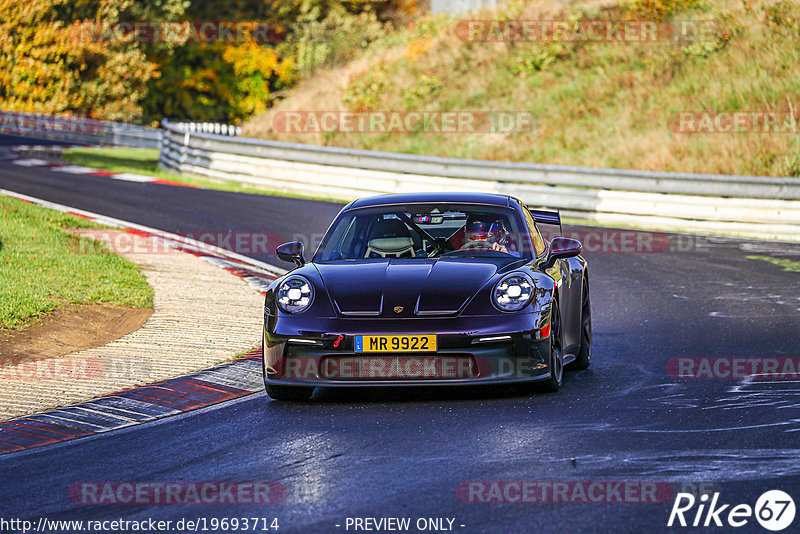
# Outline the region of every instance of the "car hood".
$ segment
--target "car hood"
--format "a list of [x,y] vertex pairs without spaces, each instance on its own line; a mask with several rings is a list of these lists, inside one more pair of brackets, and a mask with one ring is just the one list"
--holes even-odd
[[487,284],[505,261],[499,261],[494,258],[465,258],[445,259],[405,259],[359,260],[315,265],[334,304],[337,314],[344,316],[412,317],[457,314],[471,298]]

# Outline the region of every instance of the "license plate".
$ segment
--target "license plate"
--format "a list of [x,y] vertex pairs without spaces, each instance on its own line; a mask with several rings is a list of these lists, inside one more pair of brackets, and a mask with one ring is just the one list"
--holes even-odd
[[397,352],[433,352],[437,351],[437,335],[360,335],[355,337],[355,352],[360,353],[370,352],[374,353]]

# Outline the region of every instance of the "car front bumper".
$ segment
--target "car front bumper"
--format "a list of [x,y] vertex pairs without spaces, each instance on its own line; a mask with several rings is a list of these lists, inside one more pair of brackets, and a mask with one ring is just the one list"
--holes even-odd
[[[517,314],[439,319],[407,319],[403,320],[282,317],[265,317],[264,338],[264,380],[269,385],[340,387],[453,386],[529,382],[548,379],[550,375],[550,354],[549,325],[539,312]],[[354,336],[359,335],[395,335],[437,334],[438,348],[436,352],[414,353],[355,353]]]

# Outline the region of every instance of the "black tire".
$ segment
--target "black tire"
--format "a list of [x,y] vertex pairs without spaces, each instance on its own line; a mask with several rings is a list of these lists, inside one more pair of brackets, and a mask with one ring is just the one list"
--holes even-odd
[[550,360],[549,364],[550,370],[550,375],[548,379],[540,384],[540,389],[544,392],[557,392],[562,384],[564,368],[563,361],[563,352],[561,336],[561,320],[558,303],[554,298],[552,303],[551,314],[550,349]]
[[591,310],[589,285],[588,278],[584,275],[583,284],[581,323],[581,345],[576,360],[567,365],[569,370],[584,370],[590,367],[592,351],[592,333]]
[[266,385],[266,391],[268,396],[275,400],[284,401],[292,401],[296,402],[309,401],[314,391],[314,387],[302,386],[292,386],[270,385]]

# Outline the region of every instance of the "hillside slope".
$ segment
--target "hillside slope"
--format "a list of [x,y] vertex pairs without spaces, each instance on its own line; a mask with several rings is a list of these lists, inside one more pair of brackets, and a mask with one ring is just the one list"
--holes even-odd
[[[498,12],[488,11],[469,16],[474,20],[500,19],[534,21],[653,21],[660,30],[675,27],[678,21],[694,21],[707,31],[679,39],[659,37],[658,42],[602,42],[561,38],[557,41],[477,42],[465,38],[464,22],[437,16],[419,20],[415,26],[384,37],[348,64],[318,69],[288,92],[276,108],[245,123],[244,135],[285,141],[457,157],[653,170],[768,175],[800,176],[800,148],[796,123],[783,124],[798,115],[800,48],[800,6],[787,0],[689,0],[575,1],[567,7],[557,0],[512,1]],[[284,133],[274,120],[276,113],[288,110],[344,110],[367,112],[438,110],[473,110],[529,112],[535,119],[535,128],[513,133],[445,133],[429,131],[410,133]],[[726,112],[759,112],[754,127],[737,132],[682,133],[676,122],[680,112],[705,110],[725,128]],[[781,112],[778,125],[763,127],[764,112]]]

